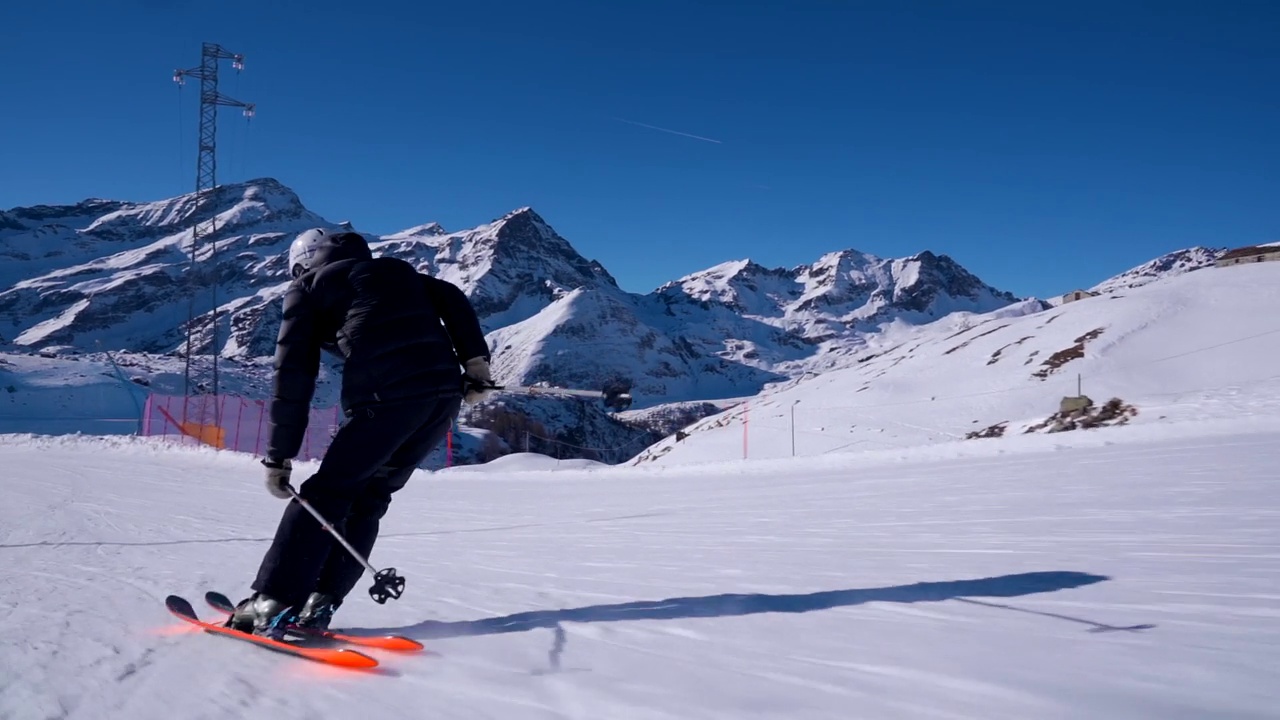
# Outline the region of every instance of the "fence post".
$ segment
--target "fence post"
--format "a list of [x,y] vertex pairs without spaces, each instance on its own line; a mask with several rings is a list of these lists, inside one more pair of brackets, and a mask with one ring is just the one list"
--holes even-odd
[[[162,427],[161,436],[165,438],[164,442],[172,442],[167,439],[169,435],[169,429],[171,413],[167,412],[168,407],[160,407],[164,421]],[[170,405],[170,399],[165,399],[165,406]]]
[[240,435],[244,405],[245,401],[243,397],[237,397],[237,418],[235,424],[235,432],[232,444],[232,448],[235,452],[240,450]]
[[226,412],[227,395],[224,394],[220,396],[217,408],[216,425],[218,429],[222,431],[223,437],[222,447],[217,449],[222,450],[227,449],[225,440],[226,434],[225,422],[227,417]]

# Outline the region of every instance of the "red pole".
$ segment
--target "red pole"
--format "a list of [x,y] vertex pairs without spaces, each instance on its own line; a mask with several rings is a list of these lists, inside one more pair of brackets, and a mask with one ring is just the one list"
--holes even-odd
[[749,402],[744,404],[743,421],[743,458],[744,460],[748,458],[748,436],[749,414]]
[[163,439],[168,437],[168,429],[170,414],[167,410],[166,406],[168,405],[168,400],[167,397],[163,405],[157,405],[157,409],[161,412],[164,418],[161,435]]
[[446,439],[446,460],[445,467],[451,467],[452,449],[452,444],[453,426],[451,422]]

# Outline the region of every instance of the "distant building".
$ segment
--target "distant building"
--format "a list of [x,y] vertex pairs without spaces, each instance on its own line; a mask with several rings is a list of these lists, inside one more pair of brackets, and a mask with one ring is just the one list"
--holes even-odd
[[1062,295],[1062,303],[1068,303],[1090,297],[1094,297],[1098,294],[1087,290],[1078,289]]
[[1219,267],[1266,261],[1280,261],[1280,245],[1269,245],[1267,246],[1250,246],[1233,249],[1220,257],[1214,264]]

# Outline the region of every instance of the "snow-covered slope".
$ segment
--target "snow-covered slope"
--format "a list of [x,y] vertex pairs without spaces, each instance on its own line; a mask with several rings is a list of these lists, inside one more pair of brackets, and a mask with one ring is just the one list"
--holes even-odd
[[0,354],[0,433],[33,432],[52,435],[81,432],[92,434],[125,434],[137,432],[140,424],[147,388],[132,382],[124,367],[119,376],[105,359],[74,358],[48,358],[24,355]]
[[745,448],[751,458],[791,455],[793,418],[796,455],[816,455],[843,449],[880,449],[963,440],[968,433],[1004,423],[1005,434],[1015,434],[1058,411],[1061,398],[1077,395],[1077,384],[1099,406],[1115,396],[1139,409],[1132,423],[1157,423],[1230,416],[1259,410],[1280,411],[1280,264],[1204,269],[1024,316],[1004,310],[982,315],[958,314],[927,326],[895,328],[874,339],[850,367],[793,383],[691,426],[685,439],[668,438],[640,457],[661,462],[742,457]]
[[749,463],[601,468],[514,455],[490,465],[414,477],[393,502],[370,560],[409,578],[404,596],[381,606],[369,599],[365,575],[334,621],[362,632],[397,632],[421,639],[432,655],[377,653],[379,673],[337,671],[189,629],[164,611],[167,593],[190,597],[202,616],[216,617],[199,599],[207,589],[243,598],[284,505],[264,492],[255,460],[238,454],[162,448],[126,440],[0,438],[5,500],[0,506],[0,556],[9,570],[0,585],[0,718],[87,720],[389,718],[660,718],[1052,720],[1087,718],[1271,718],[1280,704],[1280,619],[1275,610],[1280,577],[1280,486],[1274,481],[1280,430],[1160,439],[1155,427],[1115,428],[1109,447],[1052,448],[1085,438],[1029,436],[1018,454],[967,460],[879,459],[847,454]]
[[1228,248],[1210,248],[1198,246],[1166,254],[1106,280],[1090,289],[1094,293],[1107,293],[1141,286],[1154,281],[1213,266],[1214,262],[1227,252]]
[[599,388],[616,376],[632,381],[632,395],[645,405],[663,401],[731,396],[743,388],[759,388],[767,382],[784,379],[781,375],[717,355],[724,342],[709,351],[690,345],[688,329],[672,333],[666,323],[652,321],[660,316],[647,315],[630,297],[604,289],[577,289],[557,300],[531,319],[494,331],[490,336],[496,359],[495,368],[499,382],[544,382],[565,387]]

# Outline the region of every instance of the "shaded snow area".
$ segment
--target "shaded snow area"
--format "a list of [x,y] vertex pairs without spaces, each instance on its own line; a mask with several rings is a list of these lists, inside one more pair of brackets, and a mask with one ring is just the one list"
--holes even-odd
[[367,575],[336,620],[348,628],[398,632],[423,640],[433,654],[409,656],[377,651],[379,672],[341,671],[184,628],[163,609],[165,594],[184,594],[207,616],[200,596],[211,588],[242,598],[284,505],[265,493],[253,458],[226,452],[160,446],[132,438],[0,437],[6,501],[0,505],[0,553],[6,570],[0,593],[0,718],[628,718],[1274,718],[1280,703],[1280,487],[1276,482],[1280,421],[1255,418],[1237,427],[1163,438],[1161,426],[1109,428],[1102,433],[1005,438],[1018,452],[975,458],[947,457],[941,449],[740,462],[612,467],[515,455],[492,464],[417,475],[394,502],[371,560],[409,578],[404,597],[379,606],[366,596]]

